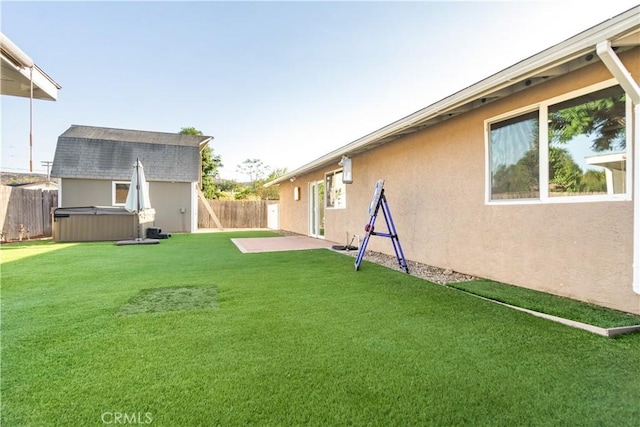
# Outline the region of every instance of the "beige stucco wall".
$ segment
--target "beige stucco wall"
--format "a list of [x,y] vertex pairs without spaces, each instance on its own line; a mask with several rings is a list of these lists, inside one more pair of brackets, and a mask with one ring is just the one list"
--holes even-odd
[[[150,197],[152,205],[156,211],[156,218],[155,222],[156,226],[161,228],[163,232],[189,232],[191,228],[192,209],[191,204],[191,183],[150,182]],[[183,208],[184,213],[180,212]]]
[[59,193],[59,206],[64,207],[104,206],[112,206],[112,186],[111,181],[97,180],[89,180],[65,178],[60,180]]
[[[402,246],[408,259],[461,272],[556,294],[640,314],[640,296],[632,292],[632,221],[633,207],[631,201],[512,205],[486,205],[485,200],[485,155],[484,120],[526,106],[611,78],[610,73],[599,63],[490,104],[484,107],[352,158],[354,183],[347,186],[347,209],[326,210],[326,239],[344,243],[347,233],[363,236],[368,217],[367,212],[375,183],[379,179],[385,179],[385,191]],[[329,165],[324,169],[280,185],[280,228],[304,234],[308,232],[308,181],[323,179],[325,172],[335,169],[336,165]],[[636,80],[640,80],[640,49],[620,56]],[[368,249],[393,254],[392,246],[388,239],[373,236]],[[301,201],[293,201],[293,186],[301,187]],[[377,227],[384,227],[384,221],[379,217]]]
[[[176,183],[151,181],[149,185],[149,195],[152,206],[156,212],[154,225],[161,228],[163,232],[189,232],[191,228],[191,183],[180,182]],[[59,205],[63,207],[94,206],[112,206],[112,181],[108,180],[82,179],[73,179],[65,178],[61,180]],[[184,209],[184,213],[180,212],[181,208]]]

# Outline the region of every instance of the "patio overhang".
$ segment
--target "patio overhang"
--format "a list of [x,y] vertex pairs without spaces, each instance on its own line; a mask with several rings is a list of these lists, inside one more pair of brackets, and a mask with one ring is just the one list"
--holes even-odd
[[380,145],[392,142],[404,136],[417,132],[505,97],[600,61],[597,51],[597,45],[607,39],[617,54],[640,46],[640,23],[638,19],[639,7],[635,7],[627,11],[487,78],[410,115],[362,137],[276,179],[265,184],[265,186],[275,185],[338,162],[344,156],[350,157],[372,149]]
[[[33,60],[16,45],[5,35],[0,32],[0,74],[1,78],[0,93],[6,95],[55,101],[61,86],[57,83],[35,64]],[[31,85],[33,82],[33,95],[31,95]]]

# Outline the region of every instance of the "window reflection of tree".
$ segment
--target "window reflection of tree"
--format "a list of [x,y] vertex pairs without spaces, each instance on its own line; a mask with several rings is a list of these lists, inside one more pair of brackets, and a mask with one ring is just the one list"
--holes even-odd
[[[572,156],[568,147],[572,144],[591,142],[590,150],[597,154],[624,152],[626,148],[626,99],[623,91],[619,86],[615,86],[550,106],[548,115],[549,137],[549,192],[554,193],[605,194],[607,188],[605,172],[601,170],[589,169],[583,171]],[[539,126],[535,126],[531,132],[529,143],[531,148],[513,164],[502,164],[494,168],[492,176],[492,198],[539,198]],[[518,119],[522,122],[521,117],[500,124],[492,129],[492,141],[494,129],[517,126]],[[584,139],[578,142],[577,138]]]

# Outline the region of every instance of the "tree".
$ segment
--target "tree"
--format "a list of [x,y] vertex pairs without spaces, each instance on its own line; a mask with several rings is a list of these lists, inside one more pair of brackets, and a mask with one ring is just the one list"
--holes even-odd
[[255,191],[256,187],[256,182],[263,177],[267,170],[268,170],[269,166],[265,165],[261,160],[257,159],[246,159],[242,164],[237,166],[237,171],[242,173],[248,176],[252,187]]
[[279,188],[276,186],[264,187],[264,184],[271,181],[276,179],[281,176],[285,175],[287,171],[285,167],[284,169],[275,169],[271,171],[265,179],[259,180],[257,182],[256,194],[263,200],[279,200]]
[[182,127],[179,133],[185,135],[204,136],[202,132],[194,127]]
[[625,128],[626,106],[625,93],[616,95],[608,96],[550,113],[549,131],[550,139],[558,143],[564,144],[570,141],[577,135],[593,135],[592,151],[601,152],[616,149],[622,150],[626,147]]
[[523,157],[519,159],[517,163],[508,166],[502,165],[498,167],[492,177],[492,194],[508,194],[512,197],[531,197],[539,192],[539,153],[538,144],[536,143],[533,148],[526,152]]
[[605,173],[604,171],[597,171],[592,169],[588,169],[584,174],[581,179],[581,191],[585,192],[602,193],[606,193],[607,189],[607,185]]
[[233,192],[238,190],[240,186],[240,184],[233,180],[221,180],[217,185],[218,190],[222,191],[223,192]]
[[[219,155],[214,155],[212,147],[207,146],[201,151],[202,175],[202,190],[204,195],[208,199],[218,198],[219,193],[214,180],[219,177],[219,168],[223,166]],[[203,136],[203,133],[199,130],[193,127],[185,127],[180,130],[180,134],[188,135]]]
[[626,95],[619,87],[612,87],[591,95],[585,102],[551,111],[549,115],[549,181],[555,188],[551,191],[578,192],[592,192],[599,193],[606,192],[606,177],[604,172],[591,169],[583,172],[566,149],[560,147],[571,143],[575,138],[583,136],[589,137],[591,144],[591,150],[595,152],[624,151],[626,147]]
[[550,191],[563,192],[579,192],[581,187],[582,170],[566,149],[554,147],[549,147],[549,177]]

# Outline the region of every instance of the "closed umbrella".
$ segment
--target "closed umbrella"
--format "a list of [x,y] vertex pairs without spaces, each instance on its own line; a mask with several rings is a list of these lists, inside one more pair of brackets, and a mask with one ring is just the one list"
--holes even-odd
[[133,166],[133,172],[125,205],[125,209],[130,212],[136,212],[138,216],[137,240],[142,240],[140,222],[144,219],[147,214],[152,215],[156,214],[151,208],[148,187],[145,176],[143,166],[139,159],[136,159],[136,163]]
[[149,197],[147,184],[142,163],[137,159],[135,164],[133,166],[133,172],[125,205],[125,209],[130,212],[140,212],[147,209],[151,209],[151,205]]

